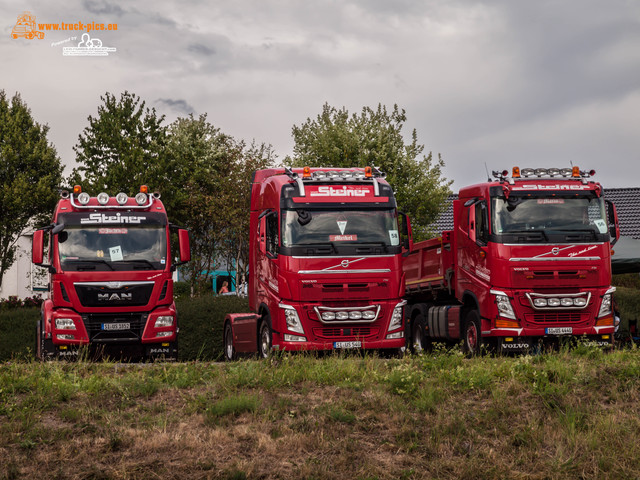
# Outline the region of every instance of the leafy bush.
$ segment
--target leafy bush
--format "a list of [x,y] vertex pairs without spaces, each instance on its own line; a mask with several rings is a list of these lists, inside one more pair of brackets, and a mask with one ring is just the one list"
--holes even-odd
[[43,301],[42,297],[38,296],[28,297],[24,299],[20,299],[16,296],[9,296],[8,299],[0,299],[0,310],[7,310],[26,307],[35,307],[39,308]]
[[619,308],[621,320],[620,331],[625,333],[629,331],[629,322],[634,321],[637,323],[640,318],[640,290],[633,288],[618,286],[614,296]]
[[176,301],[180,331],[179,338],[179,357],[181,361],[204,360],[217,360],[222,358],[223,350],[223,322],[227,313],[236,313],[249,312],[248,299],[234,295],[216,296],[209,294],[201,297],[181,299]]
[[178,282],[174,282],[173,286],[174,292],[174,297],[177,299],[182,299],[190,297],[190,285],[188,282],[180,281]]
[[32,307],[30,308],[15,308],[8,310],[3,309],[0,313],[0,361],[4,361],[14,358],[22,358],[32,356],[35,340],[35,326],[40,316],[40,309]]
[[616,286],[621,287],[634,288],[640,290],[640,274],[636,273],[630,273],[628,274],[623,274],[613,275],[612,280],[612,284]]

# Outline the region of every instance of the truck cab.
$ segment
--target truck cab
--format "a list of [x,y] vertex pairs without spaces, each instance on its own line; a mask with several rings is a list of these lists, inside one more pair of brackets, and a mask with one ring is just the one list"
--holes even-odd
[[[119,356],[176,359],[178,348],[178,321],[173,295],[172,273],[178,265],[190,259],[188,231],[178,228],[180,261],[173,262],[171,252],[171,229],[166,212],[158,194],[150,194],[145,185],[134,198],[122,193],[113,198],[104,192],[93,198],[76,185],[73,193],[62,191],[51,225],[34,232],[32,257],[33,263],[47,268],[50,274],[49,297],[43,302],[41,318],[36,327],[36,355],[39,359],[72,358],[78,355],[79,347],[90,346],[93,351]],[[48,233],[48,263],[44,264],[44,239]]]
[[381,173],[370,168],[326,169],[306,167],[302,169],[276,169],[262,170],[255,173],[251,189],[249,301],[253,314],[230,314],[225,321],[225,354],[229,360],[237,353],[258,352],[265,357],[273,350],[399,349],[404,347],[403,299],[404,287],[401,263],[402,248],[396,204],[392,190]]

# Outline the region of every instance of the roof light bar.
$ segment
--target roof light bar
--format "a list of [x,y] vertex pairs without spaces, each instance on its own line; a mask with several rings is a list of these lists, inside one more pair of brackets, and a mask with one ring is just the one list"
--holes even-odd
[[[543,177],[560,177],[580,179],[585,179],[583,178],[594,176],[596,172],[595,170],[583,171],[576,166],[569,168],[525,168],[513,167],[512,172],[512,178]],[[503,180],[507,178],[508,172],[509,171],[505,170],[501,172],[497,171],[493,171],[494,177]]]

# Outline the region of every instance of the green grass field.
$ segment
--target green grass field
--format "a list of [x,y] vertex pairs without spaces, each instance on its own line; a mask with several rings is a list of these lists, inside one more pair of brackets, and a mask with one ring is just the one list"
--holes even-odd
[[370,356],[345,356],[281,355],[265,361],[245,360],[229,364],[202,362],[163,364],[66,363],[4,362],[0,367],[0,478],[102,479],[161,478],[361,479],[464,478],[474,479],[633,478],[640,476],[640,351],[633,349],[608,352],[578,346],[574,350],[536,356],[464,358],[457,350],[388,360]]

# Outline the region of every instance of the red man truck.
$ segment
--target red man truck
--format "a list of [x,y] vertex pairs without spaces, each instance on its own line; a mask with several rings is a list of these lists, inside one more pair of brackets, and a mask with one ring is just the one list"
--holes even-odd
[[[144,185],[134,198],[120,192],[115,198],[103,192],[92,198],[77,185],[72,193],[63,191],[55,210],[52,224],[33,233],[32,262],[50,271],[49,298],[43,302],[41,318],[36,327],[35,353],[38,359],[66,358],[77,356],[79,347],[84,345],[108,354],[130,357],[177,359],[178,346],[178,321],[173,296],[172,273],[176,267],[190,259],[188,231],[171,225],[158,194],[151,194]],[[170,235],[172,228],[178,231],[180,262],[172,262]],[[44,241],[48,232],[48,263],[44,264]]]
[[423,349],[432,339],[462,341],[465,351],[476,354],[484,343],[504,352],[533,350],[542,342],[556,342],[563,337],[585,337],[597,345],[612,345],[614,329],[611,277],[611,247],[620,235],[614,205],[604,199],[601,185],[588,179],[596,171],[584,172],[577,167],[569,169],[520,169],[515,167],[510,178],[507,171],[493,173],[497,180],[462,188],[453,204],[453,230],[443,232],[441,237],[416,243],[404,262],[409,340],[415,349]]
[[224,333],[225,357],[230,361],[238,353],[258,352],[264,358],[274,350],[402,349],[405,345],[402,296],[404,289],[401,261],[402,249],[396,202],[391,188],[377,169],[365,168],[332,169],[306,167],[302,169],[277,168],[255,172],[251,187],[250,236],[250,253],[248,295],[252,314],[230,314],[225,318]]

